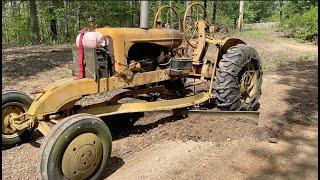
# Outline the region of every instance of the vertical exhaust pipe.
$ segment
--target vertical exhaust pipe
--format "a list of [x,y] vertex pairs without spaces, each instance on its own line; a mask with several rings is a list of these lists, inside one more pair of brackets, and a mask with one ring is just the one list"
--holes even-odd
[[142,2],[141,0],[140,13],[140,28],[147,29],[148,29],[148,15],[149,9],[148,11],[149,2],[145,0],[143,0]]

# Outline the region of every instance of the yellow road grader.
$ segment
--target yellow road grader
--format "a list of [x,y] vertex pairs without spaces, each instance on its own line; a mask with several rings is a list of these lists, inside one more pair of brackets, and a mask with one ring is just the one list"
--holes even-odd
[[[96,28],[92,19],[89,20],[89,27],[80,31],[73,49],[73,76],[59,80],[48,85],[32,99],[22,92],[13,90],[2,92],[2,145],[13,145],[19,143],[33,131],[37,130],[45,136],[45,140],[41,146],[39,158],[39,173],[42,179],[99,179],[108,163],[111,155],[112,139],[106,123],[99,118],[121,114],[126,116],[128,124],[132,124],[138,119],[134,114],[155,111],[190,109],[194,107],[215,106],[223,112],[240,112],[257,111],[259,106],[258,102],[261,92],[262,75],[261,64],[256,50],[238,38],[228,38],[220,39],[215,36],[215,27],[209,24],[205,8],[200,3],[192,3],[187,8],[182,20],[174,8],[167,6],[160,7],[155,16],[153,28],[147,28],[143,19],[139,28],[122,28],[110,27]],[[125,88],[126,91],[116,95],[106,102],[89,105],[75,105],[79,100],[86,96],[111,91]],[[145,100],[143,102],[119,103],[118,101],[127,97]],[[215,47],[215,53],[208,59],[204,58],[209,45]],[[208,88],[201,91],[196,91],[189,87],[200,86],[206,83]],[[174,20],[166,21],[164,17],[169,11]]]

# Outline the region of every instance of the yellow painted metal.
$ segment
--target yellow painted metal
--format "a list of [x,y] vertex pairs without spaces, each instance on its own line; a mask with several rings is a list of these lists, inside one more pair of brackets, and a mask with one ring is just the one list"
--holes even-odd
[[142,43],[142,42],[158,44],[170,48],[177,48],[182,42],[183,38],[183,34],[179,30],[171,29],[148,29],[148,30],[140,28],[106,28],[99,28],[95,30],[103,35],[111,37],[113,42],[113,47],[115,62],[115,71],[119,73],[124,75],[128,75],[129,71],[128,69],[127,58],[130,47],[135,43]]
[[50,85],[44,88],[44,92],[38,99],[34,100],[29,109],[27,113],[31,116],[36,116],[39,120],[43,118],[43,115],[57,112],[57,111],[70,102],[73,102],[78,99],[85,95],[93,94],[98,93],[98,88],[97,84],[94,79],[83,78],[83,79],[66,78],[66,79],[61,80]]
[[216,45],[223,45],[225,41],[226,40],[221,39],[217,39],[209,36],[206,36],[205,41],[209,43],[209,44]]
[[236,38],[232,38],[234,37],[230,38],[227,38],[222,40],[221,42],[221,46],[217,52],[219,54],[217,55],[218,61],[222,58],[222,55],[226,53],[229,48],[238,44],[246,44],[245,42],[240,39]]
[[[198,11],[198,7],[202,8],[204,19],[198,19],[198,13],[197,16],[196,23],[203,21],[204,23],[209,22],[208,19],[206,8],[201,4],[197,2],[195,2],[191,4],[186,8],[186,11],[185,11],[182,25],[186,42],[193,48],[197,48],[197,45],[195,45],[191,43],[192,39],[192,37],[189,37],[188,34],[188,29],[190,30],[188,26],[187,28],[187,18],[188,18],[190,13],[191,13],[193,7],[196,7]],[[197,29],[200,31],[201,31],[201,29]]]
[[37,128],[44,136],[47,136],[48,135],[50,131],[50,127],[46,124],[47,123],[43,121],[39,121]]
[[99,106],[101,107],[93,106],[92,108],[88,107],[85,107],[78,112],[80,113],[87,113],[95,115],[99,117],[109,115],[125,113],[141,112],[156,111],[166,110],[177,109],[191,106],[199,104],[204,102],[210,99],[211,98],[211,94],[207,93],[201,93],[196,95],[184,98],[175,99],[171,100],[161,100],[153,102],[133,103],[128,103],[111,106]]
[[[70,107],[83,96],[118,89],[137,86],[172,79],[169,75],[169,69],[140,73],[136,73],[132,74],[128,69],[127,58],[129,50],[134,43],[152,43],[164,46],[170,48],[176,48],[181,45],[183,38],[183,34],[177,30],[171,29],[151,29],[147,30],[139,28],[108,28],[98,28],[96,31],[101,33],[105,36],[111,36],[113,44],[113,52],[115,60],[115,75],[108,78],[102,78],[99,83],[92,79],[85,78],[77,80],[72,77],[62,79],[50,84],[43,89],[43,92],[39,93],[27,112],[28,116],[32,117],[36,120],[43,120],[44,115],[55,113],[62,109],[66,109]],[[206,43],[217,45],[218,49],[214,55],[211,62],[211,66],[203,67],[203,72],[213,72],[210,74],[206,73],[202,73],[201,79],[204,80],[204,74],[212,79],[209,92],[196,95],[190,97],[172,100],[165,100],[153,102],[123,104],[114,106],[85,108],[80,111],[85,112],[100,116],[110,114],[153,111],[173,109],[181,108],[190,106],[204,102],[208,100],[212,97],[211,91],[213,87],[213,82],[215,75],[215,69],[218,61],[227,50],[230,47],[240,43],[245,43],[241,40],[236,38],[230,38],[221,40],[212,38],[206,36],[205,28],[206,24],[205,20],[199,20],[197,24],[199,31],[197,48],[193,57],[193,64],[198,68],[197,72],[202,69],[201,56],[205,47]],[[42,124],[38,125],[45,135],[49,129]]]
[[73,139],[64,152],[61,165],[63,173],[68,179],[85,179],[89,177],[95,170],[98,167],[102,160],[102,144],[99,138],[96,134],[90,133],[85,133],[80,135]]
[[132,75],[132,78],[126,79],[125,77],[115,76],[108,78],[101,79],[100,81],[99,92],[97,82],[93,79],[86,78],[77,80],[73,78],[66,78],[53,83],[44,88],[43,93],[36,98],[30,107],[28,111],[28,115],[32,116],[36,116],[39,120],[43,119],[43,115],[55,113],[62,108],[67,108],[68,103],[70,103],[70,107],[79,99],[83,96],[111,90],[123,88],[130,87],[162,81],[169,80],[170,78],[168,70],[159,70],[155,71],[142,73],[136,73]]
[[193,59],[193,62],[199,62],[202,54],[205,48],[206,43],[205,38],[206,40],[205,31],[205,23],[207,23],[203,20],[199,20],[197,23],[199,33],[198,34],[198,42],[195,50],[192,55]]
[[15,103],[11,104],[10,106],[10,104],[2,108],[2,136],[9,138],[12,137],[17,137],[18,135],[18,128],[14,126],[13,117],[19,116],[20,115],[24,113],[25,111],[22,107],[17,104],[13,104]]
[[101,79],[100,82],[99,91],[101,92],[105,91],[109,91],[122,88],[131,87],[158,82],[168,80],[170,79],[169,72],[169,70],[155,70],[157,71],[153,71],[141,73],[136,73],[132,74],[132,76],[127,79],[127,77],[117,76],[115,76],[108,78]]

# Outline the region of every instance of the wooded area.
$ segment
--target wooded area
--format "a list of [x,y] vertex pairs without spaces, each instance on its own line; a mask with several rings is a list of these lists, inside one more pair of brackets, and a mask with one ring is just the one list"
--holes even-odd
[[[79,30],[87,26],[87,21],[89,16],[93,16],[97,27],[109,26],[134,27],[139,27],[139,21],[140,1],[73,1],[61,0],[39,1],[32,0],[24,1],[7,0],[2,2],[2,45],[6,46],[35,44],[44,43],[60,43],[73,42]],[[318,33],[318,4],[317,0],[301,1],[284,1],[244,1],[244,23],[248,23],[276,21],[282,22],[278,28],[287,32],[288,36],[304,40],[317,41]],[[212,23],[221,26],[232,28],[236,27],[239,14],[239,1],[212,1],[204,0],[199,2],[203,3],[207,10]],[[182,16],[187,6],[191,1],[176,1],[150,1],[149,24],[150,28],[155,13],[160,5],[167,5],[171,4]]]

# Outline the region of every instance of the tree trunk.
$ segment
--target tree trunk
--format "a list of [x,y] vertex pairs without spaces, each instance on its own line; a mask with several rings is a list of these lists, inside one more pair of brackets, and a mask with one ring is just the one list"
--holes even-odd
[[283,0],[280,0],[280,13],[279,11],[280,24],[282,24],[282,15],[283,11],[282,10],[283,4]]
[[68,1],[64,0],[63,2],[64,6],[64,36],[67,37],[68,35],[68,16],[67,11]]
[[212,23],[215,24],[216,23],[216,19],[217,5],[217,1],[212,1],[213,10],[212,13]]
[[[51,14],[52,18],[50,21],[50,33],[52,41],[58,40],[57,39],[57,22],[54,8],[51,8],[49,10],[49,14]],[[51,0],[51,1],[53,5],[53,7],[55,7],[56,0]]]
[[135,18],[134,9],[134,2],[132,1],[128,1],[130,2],[131,14],[130,23],[130,27],[134,27],[134,16]]
[[207,8],[207,0],[204,0],[204,6],[206,10]]
[[29,3],[30,3],[29,6],[30,19],[31,33],[31,39],[32,43],[37,44],[35,43],[39,43],[40,39],[39,34],[38,21],[37,17],[36,4],[35,0],[30,0]]
[[80,4],[77,8],[76,15],[77,16],[76,23],[76,31],[79,31],[80,29]]
[[[173,16],[172,9],[170,9],[170,23],[172,26],[172,18]],[[169,6],[172,7],[172,1],[170,0],[169,2]]]
[[13,19],[15,16],[15,7],[13,3],[15,2],[11,0],[10,1],[10,5]]
[[242,30],[243,24],[243,17],[244,5],[244,1],[241,0],[239,6],[240,6],[239,9],[239,16],[238,27],[241,31]]

